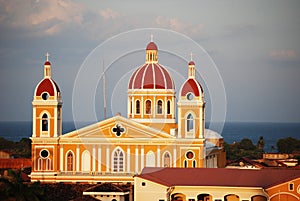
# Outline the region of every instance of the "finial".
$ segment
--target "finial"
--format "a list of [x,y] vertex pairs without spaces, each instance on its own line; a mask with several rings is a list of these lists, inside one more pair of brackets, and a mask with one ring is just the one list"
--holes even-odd
[[153,34],[150,35],[151,39],[151,42],[153,42]]
[[49,57],[50,55],[47,51],[46,56],[46,61],[49,61]]
[[191,51],[190,56],[190,61],[193,61],[193,53]]

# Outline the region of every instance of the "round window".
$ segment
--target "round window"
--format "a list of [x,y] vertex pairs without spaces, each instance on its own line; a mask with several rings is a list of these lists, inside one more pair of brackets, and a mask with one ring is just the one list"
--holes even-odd
[[43,158],[47,158],[49,155],[49,151],[47,150],[43,150],[40,152],[40,156]]
[[193,159],[194,157],[194,153],[192,151],[188,151],[186,154],[186,158],[189,159]]
[[193,93],[188,93],[187,96],[188,101],[189,100],[193,100],[194,96]]
[[49,98],[49,94],[45,92],[42,94],[42,98],[43,100],[47,100]]

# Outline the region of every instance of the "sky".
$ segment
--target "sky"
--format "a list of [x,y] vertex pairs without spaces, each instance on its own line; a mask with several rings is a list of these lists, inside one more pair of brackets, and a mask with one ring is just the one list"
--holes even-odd
[[[119,0],[113,1],[91,0],[81,1],[59,0],[23,0],[0,0],[0,89],[1,93],[0,104],[0,121],[32,121],[32,100],[35,87],[43,77],[43,67],[46,52],[50,52],[50,59],[52,66],[52,76],[62,90],[63,104],[63,121],[73,121],[77,113],[91,112],[94,117],[82,116],[80,120],[101,119],[103,114],[102,79],[101,74],[103,61],[106,71],[108,117],[120,112],[126,117],[126,87],[129,78],[134,69],[143,64],[145,56],[144,49],[149,41],[152,33],[159,49],[159,62],[167,67],[175,78],[177,91],[184,80],[190,52],[193,52],[196,65],[198,78],[205,89],[207,105],[207,117],[213,120],[252,122],[300,122],[300,1],[296,0],[279,1],[275,0],[258,1],[260,0],[244,1],[231,0],[223,1],[218,0],[204,1],[199,0],[179,1],[170,0],[166,1],[125,1]],[[92,63],[97,59],[99,63]],[[214,119],[214,113],[218,116]]]

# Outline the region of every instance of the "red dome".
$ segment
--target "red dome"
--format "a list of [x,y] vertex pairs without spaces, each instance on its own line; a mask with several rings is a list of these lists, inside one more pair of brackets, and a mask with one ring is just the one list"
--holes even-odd
[[46,65],[50,65],[52,64],[48,61],[47,61],[43,64]]
[[190,65],[195,65],[194,61],[191,61],[187,64]]
[[147,45],[146,50],[158,50],[157,45],[153,42],[151,42]]
[[174,81],[173,80],[168,71],[161,65],[157,63],[148,63],[150,64],[145,64],[137,69],[132,75],[130,79],[128,88],[131,89],[175,89]]
[[191,78],[187,80],[183,85],[181,89],[181,96],[185,96],[190,92],[191,92],[196,96],[201,96],[199,95],[203,93],[203,91],[202,86],[199,84],[197,80]]
[[36,88],[35,93],[36,96],[42,96],[40,95],[44,92],[47,92],[50,96],[54,96],[57,95],[58,92],[60,92],[60,90],[58,86],[53,80],[49,78],[46,78],[44,79],[40,82]]

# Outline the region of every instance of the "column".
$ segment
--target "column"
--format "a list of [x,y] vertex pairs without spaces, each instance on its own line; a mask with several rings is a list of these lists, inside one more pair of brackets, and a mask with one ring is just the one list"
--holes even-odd
[[64,154],[63,145],[59,145],[61,146],[60,149],[60,171],[64,171],[63,165],[64,163],[64,156],[63,158]]
[[164,117],[167,118],[167,98],[165,95],[164,99],[163,110]]
[[176,147],[174,147],[173,154],[173,167],[176,167],[176,161],[177,157],[176,152]]
[[141,118],[145,117],[144,116],[144,98],[142,95],[140,105],[140,110]]
[[139,168],[138,161],[139,156],[138,151],[138,146],[136,146],[135,151],[135,173],[138,173],[138,166]]
[[106,172],[109,172],[109,168],[110,156],[110,150],[109,145],[106,145]]
[[92,171],[95,172],[96,170],[96,149],[95,145],[93,145],[92,152]]
[[101,153],[102,155],[101,150],[101,145],[99,145],[98,148],[98,171],[101,172],[101,163],[102,165],[101,158]]
[[151,105],[152,112],[151,113],[154,119],[156,117],[157,107],[156,100],[156,96],[153,96],[152,107]]
[[160,147],[158,144],[157,149],[157,167],[158,167],[162,166],[160,164],[160,157],[161,159],[160,152]]
[[76,171],[79,172],[80,170],[79,171],[80,164],[79,166],[80,160],[80,152],[79,145],[77,145],[76,150]]
[[144,167],[144,147],[142,144],[141,149],[141,168],[140,170],[141,172]]
[[127,171],[128,173],[131,172],[130,167],[130,147],[128,144],[127,149]]

